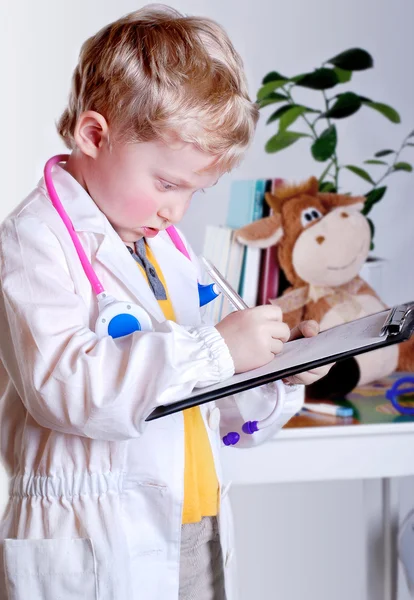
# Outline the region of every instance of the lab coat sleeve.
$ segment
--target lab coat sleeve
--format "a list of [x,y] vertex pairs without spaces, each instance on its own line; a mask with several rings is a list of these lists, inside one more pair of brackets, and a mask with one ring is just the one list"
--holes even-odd
[[[235,448],[248,448],[265,442],[272,437],[302,408],[304,400],[304,386],[300,385],[290,386],[284,384],[281,380],[230,396],[219,401],[219,406],[221,414],[220,426],[221,430],[221,438],[232,431],[239,433],[240,439]],[[243,432],[242,427],[246,421],[261,421],[271,414],[280,397],[279,390],[283,385],[285,389],[285,398],[282,411],[276,421],[269,426],[250,435]]]
[[[285,385],[282,381],[278,381],[221,399],[217,403],[221,413],[221,437],[232,431],[240,433],[240,439],[235,448],[245,448],[263,443],[275,435],[303,406],[305,394],[303,385]],[[285,396],[283,409],[280,415],[273,424],[251,435],[242,433],[242,425],[247,421],[257,421],[262,420],[269,416],[276,406],[281,396],[279,391],[283,385]],[[191,248],[187,246],[193,261],[198,260]],[[202,278],[202,269],[198,261],[199,278]],[[204,322],[208,321],[204,313]]]
[[214,327],[184,328],[168,321],[161,332],[137,332],[119,339],[108,337],[99,339],[89,326],[89,312],[84,299],[76,292],[64,251],[52,230],[36,216],[10,217],[3,225],[0,232],[1,272],[0,317],[0,357],[26,409],[40,425],[60,432],[107,440],[121,440],[139,436],[145,427],[145,419],[156,406],[174,401],[190,393],[196,385],[200,387],[222,381],[233,374],[234,366],[226,344]]

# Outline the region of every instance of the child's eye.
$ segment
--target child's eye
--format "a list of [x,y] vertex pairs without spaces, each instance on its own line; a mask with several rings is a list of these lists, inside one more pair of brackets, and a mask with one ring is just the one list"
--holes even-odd
[[177,186],[175,185],[162,180],[158,180],[160,181],[158,182],[162,189],[162,190],[169,191],[175,189],[176,189]]

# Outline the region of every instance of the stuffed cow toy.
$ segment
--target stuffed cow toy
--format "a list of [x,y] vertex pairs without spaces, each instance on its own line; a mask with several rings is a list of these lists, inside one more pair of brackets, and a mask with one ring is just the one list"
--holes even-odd
[[[371,241],[370,227],[367,220],[361,213],[366,198],[319,192],[318,179],[312,178],[301,185],[285,185],[266,195],[266,200],[271,209],[271,215],[239,229],[236,235],[240,243],[261,248],[277,245],[279,264],[291,285],[282,296],[270,301],[281,307],[286,322],[292,328],[302,320],[313,319],[319,323],[322,330],[383,310],[385,305],[370,286],[358,274],[368,255]],[[308,389],[308,396],[326,397],[346,394],[358,385],[366,384],[388,375],[396,370],[414,371],[414,338],[407,342],[378,350],[338,362],[326,377]]]

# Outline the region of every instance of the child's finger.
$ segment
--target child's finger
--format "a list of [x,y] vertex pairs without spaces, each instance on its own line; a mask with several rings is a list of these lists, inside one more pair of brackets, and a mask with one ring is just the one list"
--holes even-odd
[[319,324],[314,320],[308,320],[300,323],[295,327],[291,330],[291,334],[289,340],[290,341],[304,337],[308,338],[309,337],[314,337],[319,333],[320,329]]
[[284,345],[284,343],[279,339],[272,339],[271,342],[270,349],[273,354],[276,355],[281,353],[283,349]]
[[268,319],[272,321],[282,321],[283,317],[282,311],[279,306],[273,305],[261,305],[248,310],[254,312],[258,316],[262,317],[264,319]]
[[291,332],[287,324],[283,322],[271,322],[267,327],[268,332],[270,333],[272,338],[281,340],[282,342],[286,342],[289,340]]

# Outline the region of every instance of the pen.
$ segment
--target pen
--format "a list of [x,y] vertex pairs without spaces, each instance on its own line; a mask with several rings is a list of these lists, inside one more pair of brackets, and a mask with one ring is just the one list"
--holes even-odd
[[306,411],[335,416],[340,417],[348,417],[353,416],[353,411],[352,407],[348,407],[338,406],[332,404],[322,403],[305,403],[302,408]]
[[243,310],[249,308],[249,307],[244,301],[241,297],[231,286],[211,262],[203,256],[201,256],[200,260],[204,267],[211,278],[220,290],[227,298],[229,300],[236,310]]

